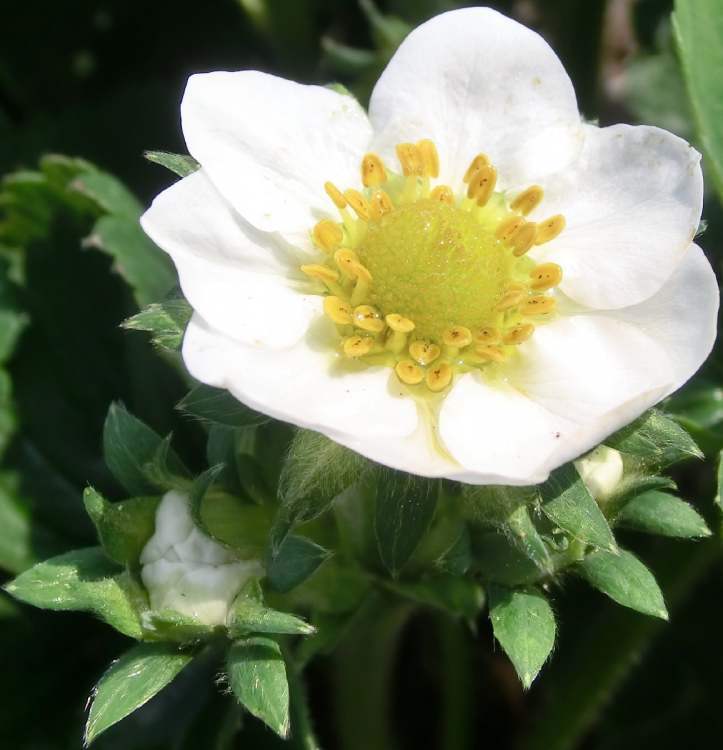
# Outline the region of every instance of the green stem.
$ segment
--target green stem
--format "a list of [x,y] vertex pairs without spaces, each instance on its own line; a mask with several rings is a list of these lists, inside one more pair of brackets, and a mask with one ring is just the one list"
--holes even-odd
[[376,592],[367,599],[335,652],[333,678],[336,721],[340,747],[346,750],[393,750],[395,746],[393,732],[389,722],[394,693],[393,677],[399,638],[415,606],[410,603],[401,602],[381,592]]
[[470,645],[470,639],[462,623],[443,614],[438,620],[438,629],[440,644],[441,684],[443,705],[442,710],[441,748],[445,750],[468,750],[471,746],[474,716],[474,681],[472,655]]
[[287,676],[289,684],[290,698],[290,706],[293,746],[299,750],[321,750],[321,746],[316,738],[308,708],[306,690],[300,669],[287,654]]

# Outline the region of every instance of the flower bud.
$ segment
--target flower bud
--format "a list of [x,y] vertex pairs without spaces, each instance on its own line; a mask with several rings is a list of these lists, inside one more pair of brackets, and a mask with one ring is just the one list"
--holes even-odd
[[624,468],[621,454],[616,450],[601,445],[585,456],[575,461],[575,465],[583,481],[596,501],[604,501],[614,493],[622,479]]

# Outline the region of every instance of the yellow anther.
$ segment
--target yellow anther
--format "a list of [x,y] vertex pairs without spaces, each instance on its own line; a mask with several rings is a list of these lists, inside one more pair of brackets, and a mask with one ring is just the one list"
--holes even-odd
[[496,346],[481,344],[475,348],[476,354],[485,361],[501,362],[505,360],[506,356],[503,350]]
[[361,304],[366,300],[372,279],[372,275],[364,265],[358,262],[351,263],[351,268],[356,278],[356,283],[351,296],[351,301],[354,306]]
[[386,316],[385,320],[390,329],[396,332],[404,333],[408,333],[414,330],[415,326],[414,322],[407,318],[395,313],[391,313]]
[[453,206],[455,202],[454,195],[450,187],[443,185],[438,185],[430,192],[430,199]]
[[498,342],[500,338],[499,332],[494,327],[482,327],[477,332],[475,337],[477,342],[484,345],[494,344]]
[[555,215],[537,224],[537,231],[535,239],[535,244],[540,245],[550,241],[557,237],[564,229],[566,225],[566,221],[563,215]]
[[348,205],[342,193],[333,183],[327,181],[324,185],[324,189],[337,208],[343,209]]
[[369,332],[379,333],[385,328],[385,324],[378,311],[373,307],[369,305],[361,305],[354,308],[353,315],[354,325],[357,327]]
[[527,296],[527,292],[525,288],[513,287],[505,291],[503,295],[497,303],[494,308],[497,311],[502,311],[507,310],[516,306],[522,302]]
[[341,325],[348,325],[352,323],[352,308],[347,302],[335,296],[332,295],[325,297],[323,305],[324,313],[335,323]]
[[364,356],[370,352],[374,345],[374,341],[371,337],[361,336],[353,336],[344,340],[343,345],[343,350],[345,355],[350,358],[356,358]]
[[462,326],[454,326],[444,332],[442,337],[444,344],[450,347],[461,348],[468,346],[472,341],[472,334],[469,328]]
[[542,202],[544,195],[543,189],[537,185],[533,185],[515,197],[509,206],[512,210],[526,216]]
[[341,227],[336,223],[329,219],[324,219],[315,224],[312,234],[313,239],[317,246],[327,252],[331,252],[339,246],[343,239],[343,233]]
[[309,264],[300,266],[300,270],[309,277],[323,282],[328,284],[337,282],[339,277],[337,272],[326,266],[319,264]]
[[503,341],[505,344],[514,345],[520,344],[529,339],[534,332],[535,327],[531,324],[519,324],[508,330],[504,337]]
[[422,365],[426,365],[430,364],[440,356],[441,351],[439,346],[430,342],[419,340],[415,340],[409,346],[409,353],[415,361]]
[[352,266],[355,276],[358,281],[363,281],[370,284],[372,280],[372,276],[368,269],[362,263],[358,262],[354,262]]
[[343,194],[345,199],[360,219],[367,221],[369,218],[369,205],[366,199],[359,191],[352,189],[348,189]]
[[384,183],[387,179],[387,175],[382,160],[378,155],[371,153],[367,153],[363,158],[361,168],[362,182],[365,187],[377,187]]
[[521,216],[512,216],[503,221],[498,227],[495,233],[495,236],[502,241],[509,241],[526,222]]
[[556,287],[562,281],[563,273],[562,269],[558,264],[552,263],[545,263],[538,266],[530,272],[531,281],[530,288],[536,291],[545,291]]
[[357,279],[357,274],[356,267],[359,263],[359,259],[357,255],[353,250],[346,248],[341,248],[334,253],[334,260],[341,271],[348,279]]
[[537,225],[532,222],[526,222],[514,233],[509,241],[513,248],[513,256],[520,257],[529,251],[535,242],[537,231]]
[[481,166],[470,178],[467,194],[469,198],[474,199],[479,207],[486,205],[494,190],[497,178],[497,170],[490,164]]
[[413,361],[408,359],[405,359],[398,362],[395,367],[395,371],[399,380],[408,385],[415,385],[420,383],[424,378],[424,371],[417,365]]
[[449,386],[452,380],[453,372],[451,367],[447,362],[443,362],[427,370],[426,378],[426,384],[429,389],[434,392],[440,392]]
[[465,184],[469,183],[475,172],[477,171],[482,167],[490,164],[489,158],[485,154],[479,153],[472,161],[465,173],[463,180]]
[[552,297],[541,295],[535,295],[528,298],[521,306],[520,311],[523,315],[531,316],[548,314],[554,311],[556,306],[556,300]]
[[404,176],[414,175],[423,176],[424,172],[424,163],[419,149],[416,144],[410,143],[401,143],[396,146],[396,154],[402,168]]
[[419,140],[416,145],[423,165],[423,175],[436,179],[439,175],[439,156],[435,145],[430,139]]
[[388,194],[381,190],[377,190],[372,195],[369,201],[370,211],[370,218],[373,220],[379,220],[383,215],[392,211],[394,206]]

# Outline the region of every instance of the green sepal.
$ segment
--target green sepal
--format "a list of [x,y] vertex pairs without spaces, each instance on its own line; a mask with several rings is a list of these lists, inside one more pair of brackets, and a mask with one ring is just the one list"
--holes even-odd
[[541,579],[543,575],[538,566],[526,555],[520,550],[518,545],[505,534],[499,531],[477,532],[472,534],[471,539],[473,558],[473,568],[478,574],[483,582],[496,583],[507,586],[514,586],[534,583]]
[[148,150],[144,152],[144,158],[149,161],[164,167],[182,178],[191,174],[199,169],[200,165],[194,158],[189,155],[169,152]]
[[621,605],[652,616],[667,620],[668,615],[662,593],[653,575],[644,564],[631,553],[621,549],[617,555],[603,550],[597,550],[587,555],[576,567],[576,570],[593,586]]
[[190,491],[192,483],[186,468],[181,464],[171,446],[172,437],[170,433],[162,439],[158,445],[151,460],[143,468],[144,475],[157,489],[163,492],[174,489],[184,492]]
[[578,541],[604,549],[613,550],[617,549],[614,537],[606,519],[584,483],[574,465],[569,463],[552,472],[548,480],[539,487],[542,512],[554,523]]
[[471,536],[467,526],[463,526],[458,537],[448,550],[433,563],[440,571],[459,576],[464,575],[469,569],[473,562]]
[[137,645],[125,653],[115,661],[101,678],[93,691],[92,701],[85,729],[85,744],[89,745],[102,733],[145,704],[165,687],[193,660],[194,653],[185,651],[179,651],[176,645],[163,643],[145,643]]
[[680,538],[698,538],[710,536],[711,532],[705,521],[691,505],[672,495],[655,490],[650,490],[635,497],[626,504],[616,518],[616,524],[626,528],[647,533]]
[[391,581],[384,581],[383,585],[388,589],[399,595],[421,604],[443,611],[455,617],[460,617],[473,622],[482,610],[485,602],[485,593],[481,585],[471,578],[443,573],[425,575],[418,580],[409,582]]
[[258,633],[269,634],[310,635],[316,633],[316,628],[302,619],[292,614],[278,611],[264,606],[262,595],[258,580],[252,579],[244,587],[235,600],[229,613],[228,626],[230,637],[235,639]]
[[313,574],[321,564],[333,554],[328,550],[303,536],[287,535],[277,551],[268,556],[266,567],[267,579],[271,588],[281,593],[285,593],[297,587]]
[[[152,495],[159,489],[148,477],[146,467],[155,459],[162,442],[162,438],[141,421],[129,413],[122,404],[116,402],[110,405],[103,429],[103,448],[106,464],[115,477],[132,496]],[[189,476],[189,473],[173,449],[169,447],[166,455],[169,469],[175,474],[181,476]]]
[[128,330],[139,330],[151,333],[151,340],[154,346],[163,351],[175,353],[180,350],[185,330],[191,317],[193,310],[186,300],[182,298],[172,298],[159,303],[153,303],[146,306],[138,313],[122,322],[122,327]]
[[83,496],[84,506],[96,528],[99,540],[107,556],[123,565],[135,565],[138,561],[142,550],[154,532],[156,511],[160,502],[160,497],[152,496],[135,498],[115,503],[111,503],[92,487],[86,487]]
[[490,616],[495,637],[511,660],[525,689],[529,688],[553,649],[556,633],[556,625],[553,611],[545,596],[535,588],[512,589],[499,586],[492,586],[488,589]]
[[136,639],[141,639],[143,634],[138,611],[139,591],[135,590],[134,583],[128,575],[119,571],[118,566],[107,558],[100,546],[71,551],[37,564],[6,585],[5,590],[19,600],[40,608],[61,611],[78,611],[91,612],[123,634]]
[[148,610],[143,612],[140,618],[144,633],[144,640],[177,642],[183,644],[200,642],[208,639],[217,631],[224,630],[221,626],[209,626],[190,616],[179,613],[171,608],[161,610]]
[[389,469],[382,469],[376,478],[376,493],[374,519],[374,530],[380,557],[382,562],[392,577],[396,577],[411,557],[429,528],[435,513],[441,487],[440,481],[418,477]]
[[289,708],[289,690],[284,659],[279,646],[273,639],[257,636],[236,641],[229,649],[226,666],[229,685],[235,697],[245,709],[262,721],[282,738],[287,738],[290,729]]
[[241,559],[263,558],[268,542],[268,537],[271,526],[271,509],[265,506],[252,505],[243,502],[238,498],[225,492],[220,492],[215,488],[205,494],[200,506],[200,527],[212,538],[233,549]]
[[196,526],[206,534],[212,536],[211,532],[206,528],[204,518],[202,512],[202,505],[207,494],[214,483],[216,478],[224,468],[221,464],[208,469],[194,479],[189,491],[188,500],[191,516]]
[[213,387],[203,384],[198,384],[175,406],[178,410],[206,421],[233,427],[245,427],[261,424],[268,421],[269,417],[253,410],[246,406],[231,395],[227,390]]

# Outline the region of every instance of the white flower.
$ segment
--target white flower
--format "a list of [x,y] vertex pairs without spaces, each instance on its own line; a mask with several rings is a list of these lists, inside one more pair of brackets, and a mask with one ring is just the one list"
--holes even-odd
[[598,501],[603,501],[613,494],[623,478],[624,469],[622,455],[617,450],[601,445],[585,456],[576,461],[575,465],[582,479],[592,496]]
[[203,168],[160,194],[142,220],[145,230],[175,261],[184,293],[195,311],[184,340],[183,357],[192,376],[227,390],[254,409],[319,432],[379,462],[420,475],[448,477],[471,483],[530,484],[543,481],[552,469],[580,455],[683,384],[707,357],[714,340],[718,293],[714,275],[701,250],[692,243],[700,219],[703,188],[699,154],[680,138],[654,127],[597,127],[581,122],[572,85],[557,57],[541,37],[491,9],[473,8],[442,14],[410,33],[377,83],[367,116],[354,99],[324,87],[302,85],[255,71],[210,73],[190,77],[180,112],[187,147]]
[[240,561],[225,547],[207,536],[194,525],[188,505],[188,497],[176,491],[170,491],[164,495],[157,511],[155,532],[143,549],[140,560],[142,566],[141,577],[149,595],[153,610],[169,609],[194,618],[207,625],[225,625],[229,609],[240,589],[249,578],[262,574],[261,565],[255,561]]

